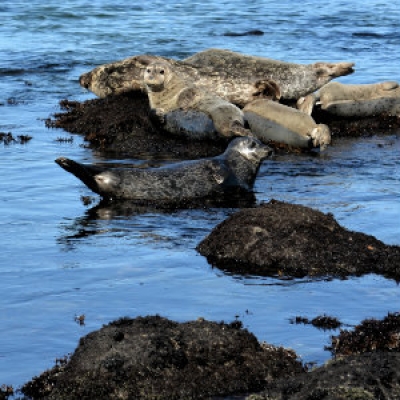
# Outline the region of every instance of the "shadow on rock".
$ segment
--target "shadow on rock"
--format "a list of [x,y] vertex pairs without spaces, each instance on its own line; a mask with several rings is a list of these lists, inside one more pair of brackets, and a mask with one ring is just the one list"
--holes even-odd
[[130,318],[124,318],[111,323],[81,339],[78,347],[65,365],[57,365],[24,385],[21,392],[35,399],[75,399],[90,398],[98,400],[116,398],[161,399],[197,399],[262,390],[268,382],[276,378],[300,373],[305,370],[293,351],[282,348],[259,343],[253,334],[242,328],[241,323],[237,321],[230,324],[211,322],[201,319],[180,324],[158,316]]
[[285,278],[289,277],[320,276],[344,278],[350,276],[358,276],[369,273],[375,273],[400,281],[400,246],[387,245],[372,236],[348,230],[340,226],[331,214],[326,214],[308,207],[272,200],[258,207],[239,211],[220,224],[197,246],[197,250],[212,264],[231,273],[270,276]]

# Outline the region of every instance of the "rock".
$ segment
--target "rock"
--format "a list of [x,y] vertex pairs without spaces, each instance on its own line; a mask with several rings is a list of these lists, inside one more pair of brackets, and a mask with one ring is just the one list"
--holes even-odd
[[334,356],[338,356],[358,354],[367,352],[378,351],[385,351],[400,352],[400,313],[389,313],[383,320],[371,319],[367,319],[357,326],[352,331],[346,330],[341,331],[339,335],[332,337],[332,346],[329,348]]
[[364,400],[372,400],[376,399],[389,400],[400,398],[400,353],[379,352],[351,356],[331,361],[325,365],[307,373],[291,378],[279,380],[269,384],[267,389],[260,394],[248,396],[246,400]]
[[339,225],[331,214],[326,214],[308,207],[271,200],[270,202],[255,208],[244,209],[236,213],[221,223],[197,246],[197,250],[208,259],[208,261],[217,267],[234,273],[281,277],[323,276],[338,277],[357,276],[368,273],[380,274],[400,281],[400,246],[386,245],[372,236],[347,230]]
[[87,398],[99,400],[106,399],[198,399],[244,392],[261,391],[268,382],[279,377],[300,373],[305,370],[293,351],[262,344],[237,321],[230,324],[211,322],[201,319],[184,323],[179,323],[157,316],[125,318],[113,322],[82,338],[76,350],[66,364],[56,366],[24,385],[21,392],[35,399],[66,399],[70,400]]

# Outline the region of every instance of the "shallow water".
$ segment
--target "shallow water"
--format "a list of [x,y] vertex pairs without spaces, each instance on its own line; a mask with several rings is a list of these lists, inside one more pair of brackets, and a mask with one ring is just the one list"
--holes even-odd
[[[219,47],[293,62],[352,61],[356,62],[356,73],[339,80],[348,83],[370,83],[382,80],[400,80],[399,61],[399,8],[395,1],[368,1],[359,6],[342,1],[333,3],[276,1],[247,2],[227,1],[195,3],[180,3],[149,0],[144,7],[118,2],[68,0],[63,5],[51,0],[45,6],[38,0],[28,2],[15,1],[0,8],[0,131],[34,136],[26,145],[13,144],[0,147],[0,211],[2,297],[0,304],[0,382],[17,386],[53,365],[55,360],[74,350],[80,337],[119,317],[158,314],[180,321],[201,317],[229,321],[238,318],[262,341],[294,348],[305,362],[323,362],[330,356],[324,349],[333,331],[321,331],[309,326],[290,324],[290,318],[299,315],[312,318],[323,313],[337,317],[346,324],[353,325],[368,317],[383,318],[387,312],[399,311],[399,287],[395,282],[373,275],[345,280],[306,280],[279,281],[269,278],[231,276],[213,268],[195,250],[195,246],[221,221],[236,210],[229,209],[184,210],[168,213],[140,210],[92,209],[99,200],[81,182],[58,167],[53,160],[61,155],[85,162],[105,162],[105,157],[83,147],[82,139],[60,130],[46,130],[43,120],[59,110],[58,101],[65,98],[83,101],[94,96],[78,85],[79,75],[103,63],[142,53],[149,53],[180,58],[209,47]],[[273,198],[299,203],[332,213],[344,227],[373,235],[387,243],[400,245],[400,140],[398,134],[354,140],[336,140],[328,150],[317,157],[292,155],[275,157],[263,163],[255,187],[258,202]],[[262,36],[223,36],[231,32],[243,32],[258,28],[266,33]],[[79,197],[93,195],[96,203],[85,207]],[[81,326],[74,321],[74,316],[85,314],[85,325]],[[72,142],[58,141],[72,137]]]

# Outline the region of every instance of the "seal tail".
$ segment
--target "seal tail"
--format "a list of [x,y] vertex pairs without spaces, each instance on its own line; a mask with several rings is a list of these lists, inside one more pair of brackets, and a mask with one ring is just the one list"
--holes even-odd
[[100,194],[99,187],[95,177],[104,170],[96,167],[84,165],[76,162],[70,159],[63,157],[58,157],[55,161],[59,166],[68,172],[74,175],[79,179],[89,188],[94,192]]

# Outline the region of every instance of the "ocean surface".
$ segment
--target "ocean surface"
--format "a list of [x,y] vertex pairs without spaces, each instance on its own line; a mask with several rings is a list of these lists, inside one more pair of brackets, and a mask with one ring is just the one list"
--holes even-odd
[[[400,3],[392,0],[354,2],[286,1],[226,1],[181,2],[149,0],[138,6],[124,1],[40,0],[17,1],[0,3],[0,132],[33,136],[27,144],[0,144],[0,280],[0,383],[17,387],[53,365],[56,359],[73,352],[80,337],[119,317],[157,314],[179,321],[203,318],[229,322],[237,318],[261,341],[293,348],[305,362],[323,363],[331,356],[324,348],[338,331],[322,331],[310,326],[290,324],[290,319],[298,315],[311,318],[323,314],[337,317],[349,328],[367,317],[383,318],[388,312],[400,311],[400,288],[395,282],[373,274],[345,280],[289,280],[229,275],[211,266],[194,248],[219,223],[236,210],[230,209],[183,210],[170,213],[145,212],[133,214],[102,212],[95,216],[90,211],[100,199],[76,179],[57,166],[53,160],[62,155],[83,162],[113,161],[84,147],[82,137],[57,129],[46,129],[44,120],[60,110],[58,101],[65,99],[84,101],[95,96],[78,85],[79,75],[99,65],[144,52],[181,59],[211,46],[298,63],[322,61],[351,61],[356,63],[356,73],[338,80],[347,83],[372,83],[384,80],[400,80]],[[306,205],[332,214],[346,228],[373,235],[386,243],[400,245],[400,141],[398,132],[392,135],[338,140],[318,157],[299,155],[276,156],[263,163],[255,187],[258,202],[273,198]],[[263,36],[225,36],[255,29],[263,31]],[[95,204],[85,205],[80,196],[94,196]],[[74,317],[85,314],[85,325],[78,324]]]

